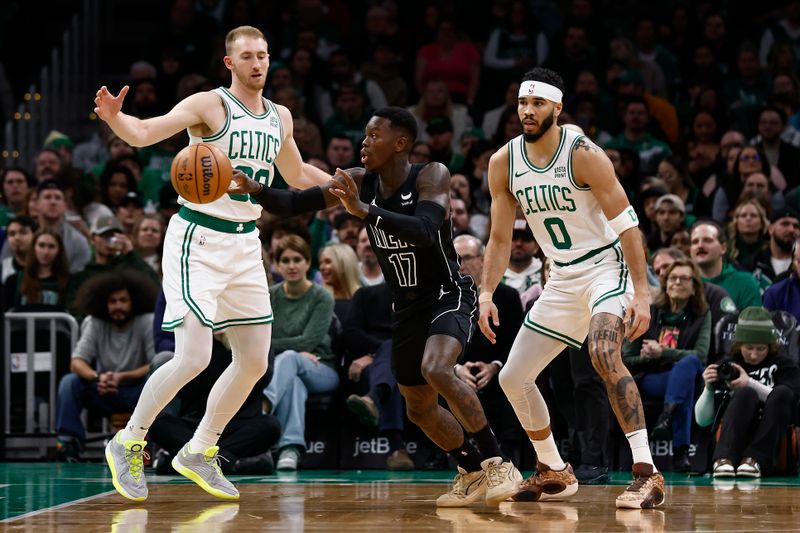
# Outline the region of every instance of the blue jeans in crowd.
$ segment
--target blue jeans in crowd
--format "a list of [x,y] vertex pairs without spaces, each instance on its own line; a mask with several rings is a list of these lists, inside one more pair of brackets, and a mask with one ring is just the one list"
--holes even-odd
[[375,402],[379,412],[379,420],[378,427],[379,431],[398,430],[402,431],[404,427],[403,399],[391,369],[392,340],[387,340],[382,343],[376,351],[373,362],[363,370],[361,381],[367,383],[370,391],[382,385],[389,389],[389,395],[385,402]]
[[86,432],[80,417],[84,408],[108,417],[115,413],[132,412],[136,405],[145,383],[145,378],[136,383],[124,384],[119,385],[117,394],[99,395],[96,382],[82,379],[77,374],[71,373],[64,376],[59,383],[56,419],[56,428],[58,436],[72,436],[84,444],[86,437]]
[[664,404],[674,404],[678,405],[672,416],[672,442],[675,447],[689,444],[695,396],[695,387],[698,376],[702,374],[703,364],[696,354],[688,354],[675,363],[669,371],[648,373],[638,381],[639,388],[645,399],[663,400]]
[[279,449],[289,445],[299,446],[305,451],[305,405],[308,394],[331,392],[339,386],[339,377],[334,369],[322,363],[316,363],[292,350],[288,350],[276,356],[272,380],[264,390],[264,394],[272,406],[272,413],[279,419],[282,429],[282,433],[277,445]]

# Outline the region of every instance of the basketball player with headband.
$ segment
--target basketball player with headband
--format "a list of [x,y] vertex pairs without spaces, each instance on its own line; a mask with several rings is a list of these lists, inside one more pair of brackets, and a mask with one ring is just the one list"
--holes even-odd
[[588,335],[590,361],[605,383],[610,403],[632,449],[634,480],[615,501],[618,508],[649,508],[664,504],[664,480],[653,464],[638,387],[620,358],[623,338],[635,339],[646,331],[650,322],[649,295],[637,217],[605,153],[581,133],[555,125],[562,108],[564,86],[561,77],[551,70],[535,68],[524,75],[518,95],[518,113],[524,133],[509,142],[491,157],[489,168],[492,228],[486,250],[480,306],[479,327],[492,343],[497,337],[491,326],[499,325],[498,312],[491,298],[509,262],[514,216],[519,205],[540,246],[553,265],[546,287],[526,317],[498,379],[538,454],[537,472],[522,484],[517,500],[539,501],[569,498],[579,486],[569,464],[564,463],[553,439],[547,407],[535,381],[539,373],[567,346],[579,349]]
[[269,67],[268,45],[260,30],[244,25],[227,33],[225,63],[232,74],[231,86],[188,96],[165,115],[144,120],[120,112],[128,86],[115,96],[104,86],[96,93],[95,112],[121,138],[135,147],[152,145],[186,129],[191,143],[206,142],[221,148],[239,172],[230,193],[208,204],[192,204],[181,198],[180,212],[169,221],[162,262],[166,309],[162,328],[176,332],[176,356],[149,377],[128,424],[107,444],[106,455],[115,488],[126,498],[141,501],[149,495],[143,471],[146,432],[153,420],[183,386],[200,373],[210,362],[213,332],[226,331],[233,353],[232,363],[219,378],[209,394],[207,409],[194,435],[173,460],[172,467],[211,494],[224,499],[239,499],[239,492],[220,472],[217,443],[223,430],[266,369],[271,337],[272,312],[256,222],[263,208],[241,189],[242,173],[258,183],[259,191],[270,186],[276,165],[289,185],[301,189],[315,188],[310,201],[299,192],[301,208],[319,209],[320,191],[314,186],[329,183],[330,176],[303,161],[293,138],[293,124],[290,112],[261,96]]

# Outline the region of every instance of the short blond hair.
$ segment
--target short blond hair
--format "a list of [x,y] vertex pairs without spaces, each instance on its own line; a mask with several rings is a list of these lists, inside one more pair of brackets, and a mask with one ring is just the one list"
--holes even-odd
[[232,29],[226,36],[225,42],[226,54],[230,56],[234,42],[239,38],[244,37],[259,38],[266,41],[264,34],[257,28],[250,26],[239,26],[239,27]]

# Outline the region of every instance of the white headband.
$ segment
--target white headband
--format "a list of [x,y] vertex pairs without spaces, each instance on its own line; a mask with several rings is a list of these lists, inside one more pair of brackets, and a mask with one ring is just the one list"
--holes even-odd
[[558,103],[562,101],[563,92],[556,87],[547,83],[539,81],[524,81],[520,86],[518,97],[527,97],[531,96],[535,97],[539,97]]

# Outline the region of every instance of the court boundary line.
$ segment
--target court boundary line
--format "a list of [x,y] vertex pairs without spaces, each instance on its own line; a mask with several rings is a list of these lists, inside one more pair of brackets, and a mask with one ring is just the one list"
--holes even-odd
[[7,523],[35,516],[47,512],[56,510],[76,504],[84,503],[88,501],[116,493],[116,490],[110,490],[94,495],[85,497],[75,500],[36,510],[13,517],[0,520],[0,524]]

